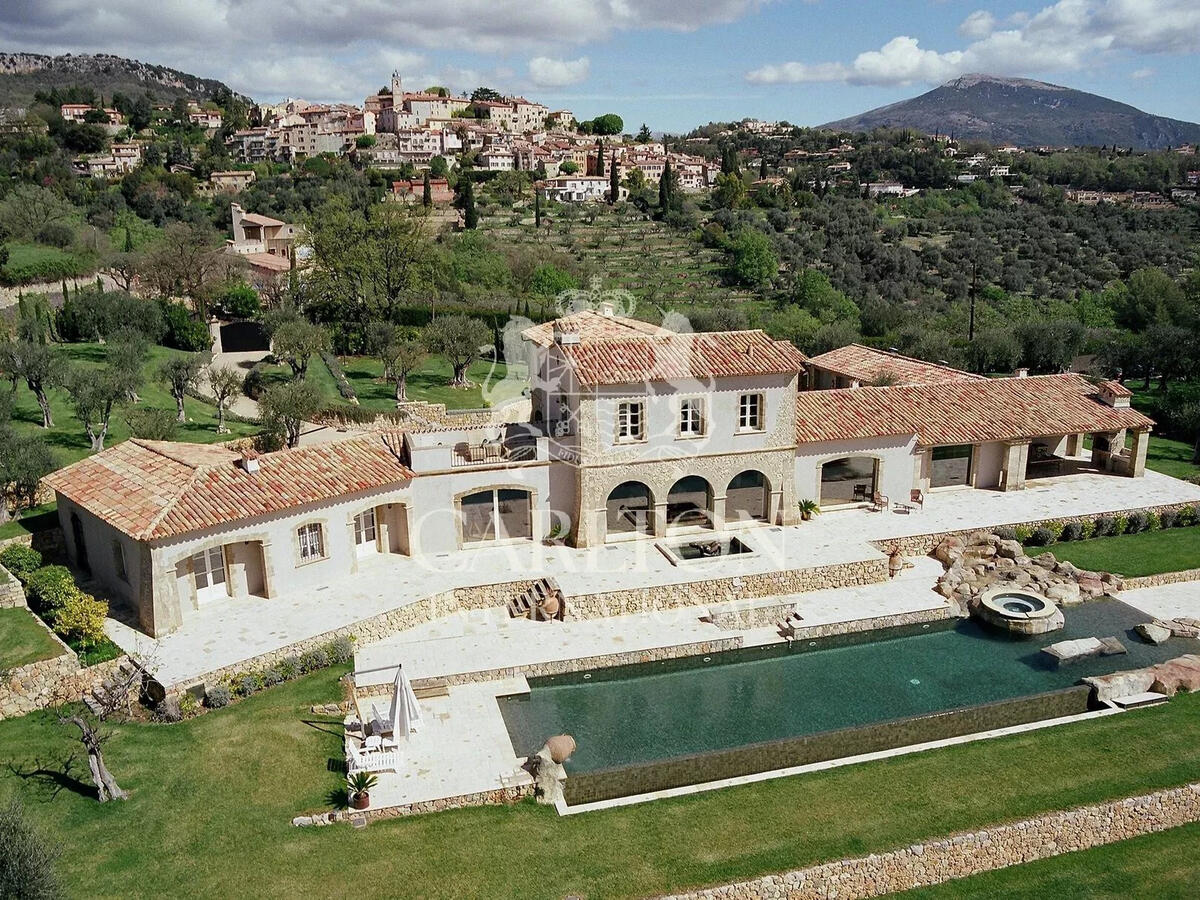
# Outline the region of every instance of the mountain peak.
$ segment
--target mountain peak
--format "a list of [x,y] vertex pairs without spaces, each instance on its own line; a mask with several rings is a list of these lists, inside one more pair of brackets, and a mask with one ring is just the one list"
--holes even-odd
[[1144,149],[1161,149],[1200,141],[1200,125],[1146,113],[1132,106],[1083,91],[1029,79],[1002,77],[976,73],[963,75],[919,96],[825,125],[829,129],[854,132],[883,127],[907,128],[933,134],[1022,146],[1091,146],[1114,145]]

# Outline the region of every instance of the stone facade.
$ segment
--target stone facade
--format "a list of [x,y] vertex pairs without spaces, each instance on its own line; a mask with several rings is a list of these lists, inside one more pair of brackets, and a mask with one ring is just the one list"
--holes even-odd
[[883,853],[841,860],[748,881],[673,895],[669,900],[821,900],[877,897],[923,885],[930,885],[1116,842],[1200,821],[1200,782],[1183,787],[1045,815],[984,830],[958,834]]
[[610,592],[566,597],[565,616],[567,620],[621,616],[666,609],[736,602],[741,599],[776,596],[817,590],[879,583],[887,580],[887,560],[882,558],[833,565],[749,574],[678,584],[655,585]]
[[801,625],[793,629],[792,640],[809,640],[859,632],[872,632],[885,629],[943,621],[955,617],[954,612],[949,605],[945,606],[871,618],[831,623],[806,627]]
[[0,720],[19,716],[63,702],[78,700],[91,691],[116,671],[127,657],[123,656],[88,668],[82,668],[74,652],[47,628],[54,641],[60,645],[62,652],[53,658],[37,661],[10,671],[0,683]]
[[1122,579],[1122,589],[1126,591],[1138,589],[1191,581],[1200,581],[1200,568],[1164,573],[1152,575],[1126,578]]
[[26,607],[27,603],[23,589],[19,581],[0,565],[0,608]]
[[348,811],[341,813],[347,820],[357,815],[363,815],[367,822],[476,806],[513,804],[534,795],[534,786],[531,779],[529,784],[524,784],[468,794],[376,809],[369,808],[361,813]]

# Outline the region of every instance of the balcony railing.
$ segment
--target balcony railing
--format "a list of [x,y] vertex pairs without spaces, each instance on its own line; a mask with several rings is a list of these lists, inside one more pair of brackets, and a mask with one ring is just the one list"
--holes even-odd
[[473,444],[469,442],[461,442],[455,445],[451,460],[452,468],[506,464],[538,461],[538,447],[536,439],[514,441],[496,441]]

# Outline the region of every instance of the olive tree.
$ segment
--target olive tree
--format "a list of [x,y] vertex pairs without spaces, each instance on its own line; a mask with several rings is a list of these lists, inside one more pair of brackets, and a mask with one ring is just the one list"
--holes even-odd
[[450,386],[464,388],[471,386],[466,374],[469,365],[477,359],[482,348],[490,342],[491,333],[483,321],[460,314],[439,317],[425,331],[426,342],[432,352],[442,355],[451,365],[453,371]]

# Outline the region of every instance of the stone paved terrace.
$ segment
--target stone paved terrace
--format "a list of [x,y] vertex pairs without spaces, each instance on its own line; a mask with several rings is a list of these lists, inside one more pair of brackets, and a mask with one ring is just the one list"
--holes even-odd
[[672,585],[714,578],[881,558],[869,541],[1043,519],[1200,500],[1200,487],[1148,471],[1144,478],[1134,479],[1087,473],[1031,482],[1028,490],[1009,493],[964,489],[931,493],[923,509],[907,514],[853,509],[826,513],[794,527],[752,527],[744,532],[756,553],[675,567],[647,540],[582,550],[561,546],[526,545],[472,549],[420,559],[385,557],[364,561],[358,574],[327,584],[314,584],[308,591],[262,600],[220,601],[187,614],[182,628],[156,641],[111,618],[105,626],[111,638],[123,648],[151,659],[165,684],[174,684],[408,604],[447,589],[554,575],[567,595],[627,590],[648,585]]

